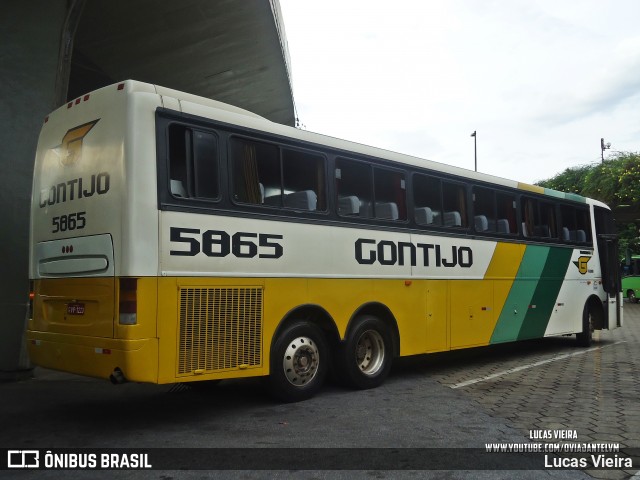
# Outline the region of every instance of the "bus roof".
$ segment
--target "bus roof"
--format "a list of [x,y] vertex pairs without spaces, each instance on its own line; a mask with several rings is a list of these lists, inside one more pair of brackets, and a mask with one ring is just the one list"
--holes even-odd
[[[138,92],[155,93],[165,99],[169,97],[180,101],[180,107],[184,113],[190,113],[215,119],[240,126],[283,136],[345,152],[354,153],[398,163],[425,168],[451,175],[539,194],[580,203],[596,204],[608,208],[605,204],[573,193],[567,193],[504,178],[409,155],[312,132],[276,123],[247,110],[215,100],[160,86],[132,80],[128,80],[115,85],[126,85],[125,90],[130,93]],[[111,87],[105,87],[99,90],[106,90]],[[66,109],[63,105],[59,110]]]

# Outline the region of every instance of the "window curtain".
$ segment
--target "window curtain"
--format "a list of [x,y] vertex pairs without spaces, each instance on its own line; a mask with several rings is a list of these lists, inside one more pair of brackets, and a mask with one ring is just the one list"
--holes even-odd
[[256,150],[255,146],[246,143],[243,144],[242,157],[242,166],[246,196],[246,202],[254,204],[261,204],[263,200],[260,188]]

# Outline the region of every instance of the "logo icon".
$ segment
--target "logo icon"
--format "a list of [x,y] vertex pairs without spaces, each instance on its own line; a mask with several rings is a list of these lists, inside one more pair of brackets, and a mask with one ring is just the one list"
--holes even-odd
[[7,464],[8,468],[39,468],[39,450],[8,450],[7,457]]
[[593,257],[589,256],[580,256],[577,261],[574,261],[573,264],[577,267],[579,272],[583,275],[587,273],[588,271],[588,264],[589,260]]
[[69,130],[65,135],[62,140],[61,148],[62,152],[61,159],[62,166],[69,166],[75,164],[80,159],[81,155],[82,143],[84,138],[99,120],[99,119],[79,126]]

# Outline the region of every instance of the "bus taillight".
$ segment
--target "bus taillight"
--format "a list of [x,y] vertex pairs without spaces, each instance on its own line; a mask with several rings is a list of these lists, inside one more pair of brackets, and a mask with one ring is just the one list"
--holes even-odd
[[119,323],[123,325],[133,325],[137,324],[137,278],[121,278],[119,282],[120,286],[119,297]]
[[29,283],[29,298],[28,307],[27,318],[32,319],[33,317],[33,304],[35,296],[34,283],[35,282],[31,281]]

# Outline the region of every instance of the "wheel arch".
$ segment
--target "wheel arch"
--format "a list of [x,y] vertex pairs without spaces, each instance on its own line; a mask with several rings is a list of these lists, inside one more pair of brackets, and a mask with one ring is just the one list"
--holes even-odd
[[400,354],[400,340],[399,331],[396,318],[387,306],[378,302],[370,302],[360,306],[352,315],[349,320],[345,334],[345,339],[354,326],[356,318],[363,315],[370,315],[378,318],[385,323],[391,333],[393,348],[393,357],[398,357]]
[[276,328],[270,342],[270,349],[273,349],[273,345],[284,329],[285,329],[291,324],[297,321],[308,321],[314,324],[320,328],[326,336],[326,340],[330,346],[337,344],[340,340],[340,336],[336,324],[332,317],[325,309],[318,305],[314,304],[305,304],[295,307],[286,313]]
[[603,329],[605,320],[605,313],[603,303],[601,299],[595,295],[591,295],[585,303],[585,307],[588,307],[592,314],[592,319],[594,328],[599,330]]

